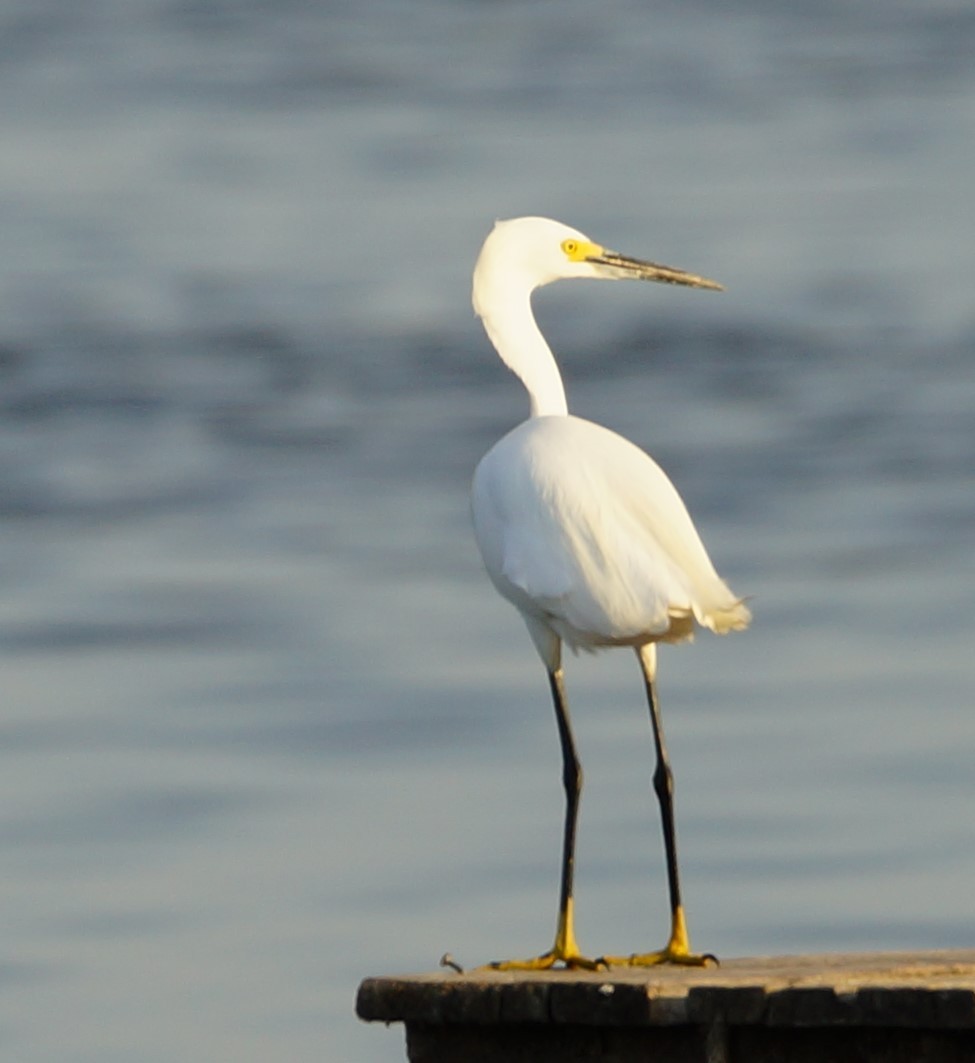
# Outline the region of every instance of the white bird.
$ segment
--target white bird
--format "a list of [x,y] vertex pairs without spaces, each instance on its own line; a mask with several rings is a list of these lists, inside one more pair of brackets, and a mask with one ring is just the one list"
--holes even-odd
[[[480,252],[473,275],[473,305],[501,359],[521,379],[531,399],[530,417],[500,440],[477,465],[472,484],[472,513],[476,538],[488,574],[498,591],[520,611],[548,674],[561,744],[566,801],[559,909],[554,947],[539,957],[491,964],[498,969],[545,969],[556,963],[584,969],[616,964],[644,966],[660,963],[703,965],[714,957],[691,952],[680,894],[673,809],[673,779],[667,755],[655,691],[656,643],[690,640],[697,624],[719,633],[747,628],[750,611],[718,576],[677,491],[660,467],[643,450],[606,428],[569,414],[562,380],[554,358],[535,321],[529,299],[536,288],[562,278],[639,279],[717,290],[722,286],[701,276],[608,251],[576,230],[544,217],[524,217],[497,223]],[[671,929],[667,945],[657,952],[590,959],[580,952],[574,935],[573,876],[576,823],[582,776],[564,691],[560,648],[565,641],[574,651],[626,645],[635,649],[644,677],[656,751],[653,785],[661,808],[671,909]]]

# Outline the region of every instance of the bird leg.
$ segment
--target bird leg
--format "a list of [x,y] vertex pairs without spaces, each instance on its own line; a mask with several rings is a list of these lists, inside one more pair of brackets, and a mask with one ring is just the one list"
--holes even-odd
[[552,949],[540,956],[525,960],[500,961],[487,965],[490,970],[545,970],[560,962],[569,968],[596,969],[605,964],[581,955],[576,942],[574,932],[573,882],[576,829],[579,803],[583,779],[581,766],[577,753],[566,700],[561,665],[547,671],[555,709],[563,762],[563,781],[566,799],[559,912],[555,941]]
[[656,752],[656,766],[653,778],[653,785],[660,807],[662,821],[671,909],[671,932],[666,946],[658,951],[621,957],[602,956],[600,960],[608,966],[644,967],[667,963],[691,966],[705,966],[719,961],[711,954],[692,954],[681,899],[677,856],[673,798],[674,782],[665,743],[655,684],[656,660],[656,646],[651,643],[637,649],[645,683]]

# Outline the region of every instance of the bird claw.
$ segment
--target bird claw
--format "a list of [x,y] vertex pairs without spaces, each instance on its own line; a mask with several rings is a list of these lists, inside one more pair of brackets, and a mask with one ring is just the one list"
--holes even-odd
[[439,966],[443,968],[449,968],[459,974],[464,974],[464,968],[455,961],[449,952],[445,952],[440,959]]
[[591,959],[577,952],[564,953],[554,949],[537,957],[525,960],[495,961],[484,966],[481,970],[504,971],[538,971],[554,969],[558,963],[565,970],[587,970],[594,971],[608,968],[603,958]]
[[669,964],[671,965],[697,967],[720,966],[720,961],[713,953],[695,954],[665,948],[660,951],[642,954],[632,954],[628,956],[604,956],[599,958],[598,962],[609,968],[616,967],[649,967]]

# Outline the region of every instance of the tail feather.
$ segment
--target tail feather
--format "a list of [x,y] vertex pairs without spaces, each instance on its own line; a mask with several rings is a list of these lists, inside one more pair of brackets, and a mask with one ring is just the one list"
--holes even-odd
[[747,629],[752,618],[751,612],[742,598],[730,598],[720,603],[716,603],[705,610],[696,611],[696,616],[699,623],[718,634],[725,634],[729,632]]

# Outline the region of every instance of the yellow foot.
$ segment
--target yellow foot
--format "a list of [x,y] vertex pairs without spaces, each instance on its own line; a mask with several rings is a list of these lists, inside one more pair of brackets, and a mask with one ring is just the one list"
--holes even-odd
[[573,899],[569,896],[560,912],[555,941],[551,950],[535,958],[524,960],[501,961],[488,964],[483,970],[518,971],[538,971],[552,969],[557,963],[569,969],[597,970],[606,966],[605,962],[598,959],[594,960],[584,956],[580,952],[575,939],[573,928]]
[[670,937],[666,946],[662,950],[641,954],[632,954],[627,957],[617,957],[603,956],[597,961],[607,966],[648,967],[666,964],[700,967],[712,965],[717,966],[719,960],[712,954],[696,954],[691,952],[684,914],[682,907],[678,905],[672,910],[672,924]]
[[676,949],[669,946],[658,951],[621,957],[617,956],[603,956],[598,959],[596,963],[610,967],[648,967],[666,964],[700,967],[717,966],[720,961],[712,954],[693,954],[686,950]]
[[576,951],[569,952],[553,949],[548,952],[537,957],[525,960],[513,960],[493,962],[480,969],[485,970],[508,971],[535,971],[548,970],[559,964],[569,969],[597,970],[606,966],[606,962],[598,959],[594,960],[584,956]]

